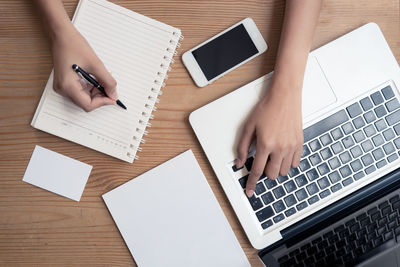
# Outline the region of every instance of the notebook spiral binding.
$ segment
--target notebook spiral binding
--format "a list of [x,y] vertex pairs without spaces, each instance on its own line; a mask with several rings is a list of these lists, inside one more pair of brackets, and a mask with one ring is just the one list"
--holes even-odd
[[160,68],[155,74],[154,85],[150,89],[149,96],[147,97],[148,103],[145,104],[143,110],[141,114],[142,118],[138,122],[138,126],[132,139],[132,142],[129,146],[129,152],[127,152],[127,156],[135,159],[136,161],[140,157],[135,153],[142,151],[140,144],[145,144],[145,139],[143,139],[143,135],[148,135],[148,131],[144,130],[152,126],[149,120],[154,118],[151,112],[155,112],[158,109],[155,105],[159,103],[159,98],[162,94],[161,88],[165,88],[165,82],[168,78],[167,72],[171,71],[171,65],[175,62],[173,58],[175,56],[179,53],[175,50],[181,46],[180,42],[184,39],[183,35],[179,32],[173,32],[171,39],[169,43],[170,46],[166,48],[166,52],[163,58],[164,62],[160,64]]

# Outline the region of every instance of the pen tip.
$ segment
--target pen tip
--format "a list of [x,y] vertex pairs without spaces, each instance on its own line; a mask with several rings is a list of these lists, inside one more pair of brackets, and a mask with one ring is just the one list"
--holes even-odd
[[116,103],[121,107],[126,110],[127,110],[127,107],[119,100],[117,100]]

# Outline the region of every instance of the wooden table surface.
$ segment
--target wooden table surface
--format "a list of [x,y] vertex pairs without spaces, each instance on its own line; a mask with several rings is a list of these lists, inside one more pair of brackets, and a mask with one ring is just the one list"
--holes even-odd
[[[261,266],[257,258],[257,251],[252,248],[231,207],[187,120],[190,112],[219,97],[271,71],[274,64],[284,12],[284,1],[255,0],[241,1],[188,1],[178,0],[164,1],[158,0],[112,1],[125,7],[182,29],[185,37],[172,71],[151,127],[139,161],[129,164],[38,130],[29,126],[52,67],[52,60],[48,43],[38,16],[29,0],[1,0],[0,5],[0,246],[0,266],[90,266],[94,265],[115,266],[136,266],[102,199],[101,195],[188,149],[192,149],[206,177],[241,245],[253,266]],[[253,60],[211,85],[201,89],[195,86],[183,65],[180,57],[182,53],[245,17],[253,17],[269,46],[269,51]],[[324,2],[312,47],[318,47],[359,26],[371,21],[376,22],[381,28],[396,58],[400,60],[399,0],[366,0],[362,1],[330,0]],[[74,202],[21,181],[34,147],[37,144],[92,165],[93,169],[80,202]],[[77,0],[64,1],[68,14],[72,17]]]

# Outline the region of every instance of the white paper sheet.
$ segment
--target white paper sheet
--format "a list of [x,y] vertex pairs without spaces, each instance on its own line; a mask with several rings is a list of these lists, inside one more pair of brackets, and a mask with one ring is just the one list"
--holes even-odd
[[34,150],[23,178],[23,181],[76,201],[79,201],[83,192],[85,186],[92,168],[92,166],[87,164],[52,151],[37,145]]
[[218,267],[222,266],[239,267],[250,266],[248,261],[202,172],[191,150],[189,150],[113,190],[102,196],[127,245],[138,266],[189,267]]

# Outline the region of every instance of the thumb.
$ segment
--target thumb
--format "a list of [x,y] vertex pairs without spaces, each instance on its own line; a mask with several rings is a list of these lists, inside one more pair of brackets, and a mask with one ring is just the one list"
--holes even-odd
[[116,89],[117,83],[116,81],[107,70],[104,65],[104,64],[100,62],[100,63],[95,66],[91,66],[89,69],[90,72],[95,75],[99,82],[103,86],[108,97],[114,100],[118,100],[118,95]]

